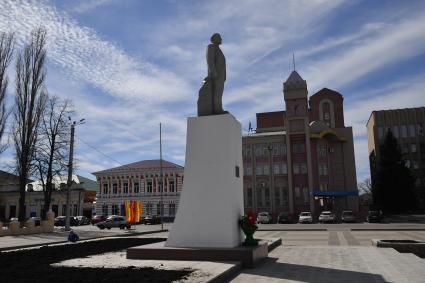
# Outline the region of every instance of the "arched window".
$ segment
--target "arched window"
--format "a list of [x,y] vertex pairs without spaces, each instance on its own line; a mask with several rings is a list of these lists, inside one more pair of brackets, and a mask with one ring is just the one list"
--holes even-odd
[[327,99],[325,99],[320,102],[319,106],[320,120],[324,122],[328,127],[334,128],[335,126],[334,107],[333,102]]

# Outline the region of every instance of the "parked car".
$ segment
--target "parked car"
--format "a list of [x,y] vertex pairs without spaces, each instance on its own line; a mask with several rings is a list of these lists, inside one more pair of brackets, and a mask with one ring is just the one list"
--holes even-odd
[[15,222],[19,221],[19,219],[15,217],[11,217],[13,218],[10,218],[9,222]]
[[341,215],[341,220],[342,222],[351,223],[356,222],[356,219],[354,213],[351,211],[343,211]]
[[149,214],[144,217],[143,222],[145,225],[150,224],[159,224],[161,223],[161,219],[155,215],[149,215]]
[[[55,218],[55,222],[54,225],[57,226],[65,226],[66,224],[66,216],[59,216]],[[70,226],[78,226],[79,224],[78,220],[74,216],[70,216]]]
[[76,218],[78,221],[78,225],[86,225],[90,224],[90,219],[89,219],[85,216],[76,216]]
[[382,215],[380,211],[369,211],[366,220],[367,222],[372,223],[372,222],[379,223],[382,221]]
[[272,222],[272,218],[270,214],[267,212],[260,212],[259,214],[258,212],[257,219],[257,223],[266,224],[268,224]]
[[106,228],[109,229],[116,227],[122,229],[126,228],[129,229],[131,228],[131,223],[127,222],[124,216],[110,216],[104,221],[102,221],[96,224],[97,227],[102,230]]
[[34,221],[35,225],[36,226],[40,226],[41,220],[41,218],[39,217],[31,217],[28,219]]
[[299,216],[299,221],[297,222],[302,223],[313,223],[313,221],[312,216],[310,212],[301,212]]
[[92,225],[96,225],[95,224],[106,220],[106,217],[103,215],[96,215],[92,217],[91,222]]
[[324,211],[320,214],[319,218],[319,222],[322,223],[336,223],[336,215],[334,214],[330,211]]
[[292,223],[293,221],[292,216],[290,214],[286,213],[281,213],[278,215],[277,222],[280,223]]

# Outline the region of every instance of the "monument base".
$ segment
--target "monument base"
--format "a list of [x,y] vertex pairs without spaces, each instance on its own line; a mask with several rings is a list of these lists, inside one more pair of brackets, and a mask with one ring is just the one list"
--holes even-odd
[[163,260],[175,260],[198,261],[234,261],[241,262],[243,267],[248,268],[256,267],[254,266],[268,256],[268,252],[281,244],[281,238],[268,241],[260,241],[258,246],[254,247],[247,247],[241,246],[233,248],[189,248],[167,247],[164,242],[155,243],[131,248],[127,249],[127,259]]
[[244,213],[243,196],[242,137],[240,123],[230,114],[220,115],[188,118],[185,168],[184,173],[184,182],[176,217],[172,226],[166,243],[166,247],[205,248],[231,248],[238,247],[242,242],[242,232],[237,222]]

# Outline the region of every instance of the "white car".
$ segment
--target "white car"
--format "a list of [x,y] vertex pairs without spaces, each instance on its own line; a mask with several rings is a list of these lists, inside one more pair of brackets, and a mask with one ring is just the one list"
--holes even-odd
[[301,212],[299,216],[299,223],[313,223],[313,221],[312,216],[310,212]]
[[257,217],[257,223],[267,224],[271,223],[272,218],[270,214],[267,212],[260,212]]
[[320,214],[319,218],[319,222],[322,223],[336,223],[336,218],[335,214],[334,214],[330,211],[324,211]]

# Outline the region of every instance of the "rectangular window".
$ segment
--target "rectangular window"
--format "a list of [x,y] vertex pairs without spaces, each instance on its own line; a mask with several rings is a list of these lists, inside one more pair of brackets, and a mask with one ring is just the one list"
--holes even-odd
[[409,168],[411,167],[411,163],[410,160],[405,160],[405,165],[408,169]]
[[280,174],[281,173],[279,164],[274,164],[273,167],[273,174],[276,175]]
[[309,192],[307,187],[304,187],[303,189],[304,203],[308,203],[309,201]]
[[169,216],[175,216],[176,212],[176,207],[174,203],[170,203],[169,206]]
[[269,175],[270,174],[269,169],[269,165],[264,165],[263,169],[264,175]]
[[299,187],[295,187],[295,197],[298,198],[300,197],[300,188]]
[[382,139],[384,135],[384,131],[383,127],[378,127],[378,138],[381,139]]
[[423,128],[421,124],[417,124],[416,126],[417,128],[417,132],[418,136],[422,136],[425,134],[423,132]]
[[296,174],[300,174],[300,171],[299,164],[295,163],[293,165],[293,173]]
[[248,202],[247,202],[249,207],[253,206],[252,205],[252,188],[247,188],[247,194]]
[[250,157],[251,153],[251,151],[249,147],[245,147],[243,150],[243,156],[248,157]]
[[162,215],[163,209],[163,205],[159,203],[157,205],[157,214],[158,216]]
[[294,154],[295,153],[304,153],[305,151],[305,144],[303,143],[294,143],[292,149]]
[[153,206],[151,203],[147,203],[146,208],[146,213],[148,214],[152,214]]
[[417,145],[415,144],[411,144],[411,151],[412,153],[416,153],[417,151]]
[[407,136],[407,126],[405,125],[401,125],[400,128],[401,128],[400,135],[402,138],[406,138]]
[[175,192],[175,182],[174,178],[172,179],[168,179],[168,184],[169,192]]
[[392,132],[394,136],[394,137],[399,138],[399,127],[397,126],[393,126],[392,128]]
[[255,148],[255,152],[256,156],[262,156],[263,154],[263,146],[260,145],[256,145]]
[[408,144],[403,144],[401,145],[402,151],[403,154],[407,154],[409,151],[409,149]]
[[265,203],[266,201],[265,205],[267,206],[270,206],[270,190],[269,188],[265,188]]
[[281,166],[281,173],[283,174],[287,174],[287,170],[288,172],[287,168],[287,164],[286,163],[282,163]]
[[123,186],[124,194],[128,194],[128,182],[124,182],[126,183],[123,183]]
[[319,164],[319,174],[320,176],[324,176],[328,175],[328,171],[327,164]]
[[118,188],[117,183],[114,183],[113,186],[113,194],[117,194],[118,192]]
[[307,167],[306,163],[301,163],[300,166],[300,173],[302,174],[306,174],[307,172]]
[[248,164],[244,166],[244,175],[247,176],[251,176],[252,174],[252,167]]
[[257,165],[256,170],[256,175],[263,175],[263,167],[261,165]]
[[107,204],[103,204],[102,207],[102,215],[107,216],[108,216],[108,205]]
[[409,125],[409,137],[415,137],[416,135],[415,125]]
[[103,194],[108,194],[108,185],[109,184],[105,183],[103,185]]
[[112,207],[112,215],[119,215],[119,205],[115,204],[113,204]]
[[135,194],[139,193],[140,187],[139,189],[139,184],[140,183],[136,182],[134,184],[134,193],[137,193]]
[[417,160],[414,160],[413,163],[413,169],[419,169],[419,164]]
[[153,185],[152,180],[147,180],[146,183],[147,191],[148,193],[152,193],[153,187]]
[[327,149],[326,145],[319,145],[317,146],[318,152],[318,156],[319,158],[323,158],[327,156]]

